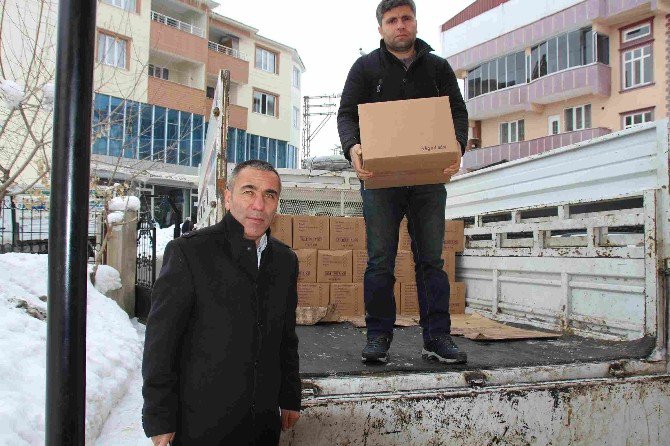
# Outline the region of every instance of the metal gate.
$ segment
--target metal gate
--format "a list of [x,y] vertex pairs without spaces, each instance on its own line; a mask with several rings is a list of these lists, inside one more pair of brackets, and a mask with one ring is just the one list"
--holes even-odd
[[156,276],[156,232],[155,223],[148,213],[138,221],[137,244],[136,287],[135,316],[142,320],[147,319],[151,304],[151,295]]

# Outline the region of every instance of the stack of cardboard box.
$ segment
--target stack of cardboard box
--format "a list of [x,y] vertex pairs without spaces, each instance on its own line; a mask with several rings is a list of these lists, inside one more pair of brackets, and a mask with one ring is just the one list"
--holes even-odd
[[[364,219],[360,217],[340,217],[289,215],[277,215],[271,227],[272,235],[293,248],[299,260],[298,295],[298,306],[325,307],[331,304],[334,308],[336,318],[364,316],[363,277],[367,263],[366,240]],[[396,279],[395,291],[397,313],[407,315],[418,315],[418,307],[413,260],[406,220],[402,221],[395,275]],[[455,283],[455,253],[463,250],[463,221],[447,221],[443,256],[445,260],[445,269],[452,284],[450,307],[452,313],[463,313],[465,306],[465,291],[464,284]]]

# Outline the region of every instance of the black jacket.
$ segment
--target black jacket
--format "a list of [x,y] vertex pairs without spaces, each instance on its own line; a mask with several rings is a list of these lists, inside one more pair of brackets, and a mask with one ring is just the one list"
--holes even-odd
[[449,96],[453,120],[457,139],[464,154],[468,133],[468,114],[454,72],[446,60],[431,53],[433,49],[421,39],[415,39],[416,58],[407,70],[398,58],[388,51],[382,39],[380,43],[380,48],[359,58],[350,69],[342,94],[337,120],[339,134],[343,150],[347,159],[351,160],[349,150],[354,145],[360,143],[360,133],[358,115],[358,104],[444,96]]
[[299,411],[301,391],[298,366],[298,339],[295,332],[295,311],[297,303],[297,258],[290,248],[270,236],[258,270],[255,242],[243,238],[243,226],[228,213],[220,224],[190,233],[169,243],[166,248],[163,267],[153,289],[151,309],[148,318],[143,363],[143,426],[147,437],[177,431],[176,444],[201,446],[227,444],[246,444],[262,429],[280,430],[279,407]]

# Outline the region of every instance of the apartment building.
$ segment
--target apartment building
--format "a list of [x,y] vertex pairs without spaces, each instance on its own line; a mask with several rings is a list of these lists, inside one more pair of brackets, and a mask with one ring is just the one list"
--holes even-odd
[[222,68],[231,72],[230,103],[230,126],[228,136],[228,161],[234,163],[250,159],[265,159],[279,168],[297,168],[299,154],[301,103],[300,81],[305,69],[297,50],[260,35],[257,29],[214,12],[220,4],[207,0],[99,0],[96,45],[96,87],[94,105],[93,173],[104,179],[124,180],[131,178],[142,185],[147,204],[160,224],[164,226],[174,223],[176,217],[168,201],[176,203],[184,219],[191,214],[197,202],[196,184],[217,75]]
[[670,113],[670,0],[478,0],[442,25],[442,52],[464,84],[464,92],[470,120],[470,149],[464,157],[461,173],[539,153],[647,122],[668,117]]

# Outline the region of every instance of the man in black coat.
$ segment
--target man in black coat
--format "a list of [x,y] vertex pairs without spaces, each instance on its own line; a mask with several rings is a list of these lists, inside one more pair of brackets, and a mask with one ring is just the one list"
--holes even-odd
[[[422,353],[424,358],[453,363],[466,362],[466,356],[450,338],[449,279],[443,269],[442,249],[444,236],[446,193],[444,184],[426,185],[367,190],[362,186],[363,212],[366,223],[368,262],[364,277],[364,293],[366,313],[367,343],[362,353],[363,362],[386,362],[392,338],[395,319],[394,274],[400,223],[406,215],[411,238],[424,347]],[[343,150],[363,182],[375,175],[363,168],[364,149],[360,143],[360,132],[357,108],[358,104],[443,96],[448,95],[457,139],[463,152],[467,141],[468,115],[454,72],[446,60],[431,53],[432,48],[417,37],[416,7],[413,0],[382,0],[376,12],[381,37],[380,48],[359,58],[351,68],[343,90],[337,122]],[[444,169],[445,180],[459,170],[461,166],[457,163]]]
[[297,258],[290,248],[271,236],[268,229],[277,209],[281,185],[279,176],[272,166],[264,161],[252,160],[237,165],[232,174],[225,195],[226,216],[217,225],[191,232],[170,242],[166,248],[163,267],[153,289],[151,309],[148,318],[143,363],[143,428],[155,445],[209,446],[228,445],[277,445],[281,429],[289,429],[299,418],[301,388],[298,365],[298,339],[295,332],[295,313],[297,302]]

